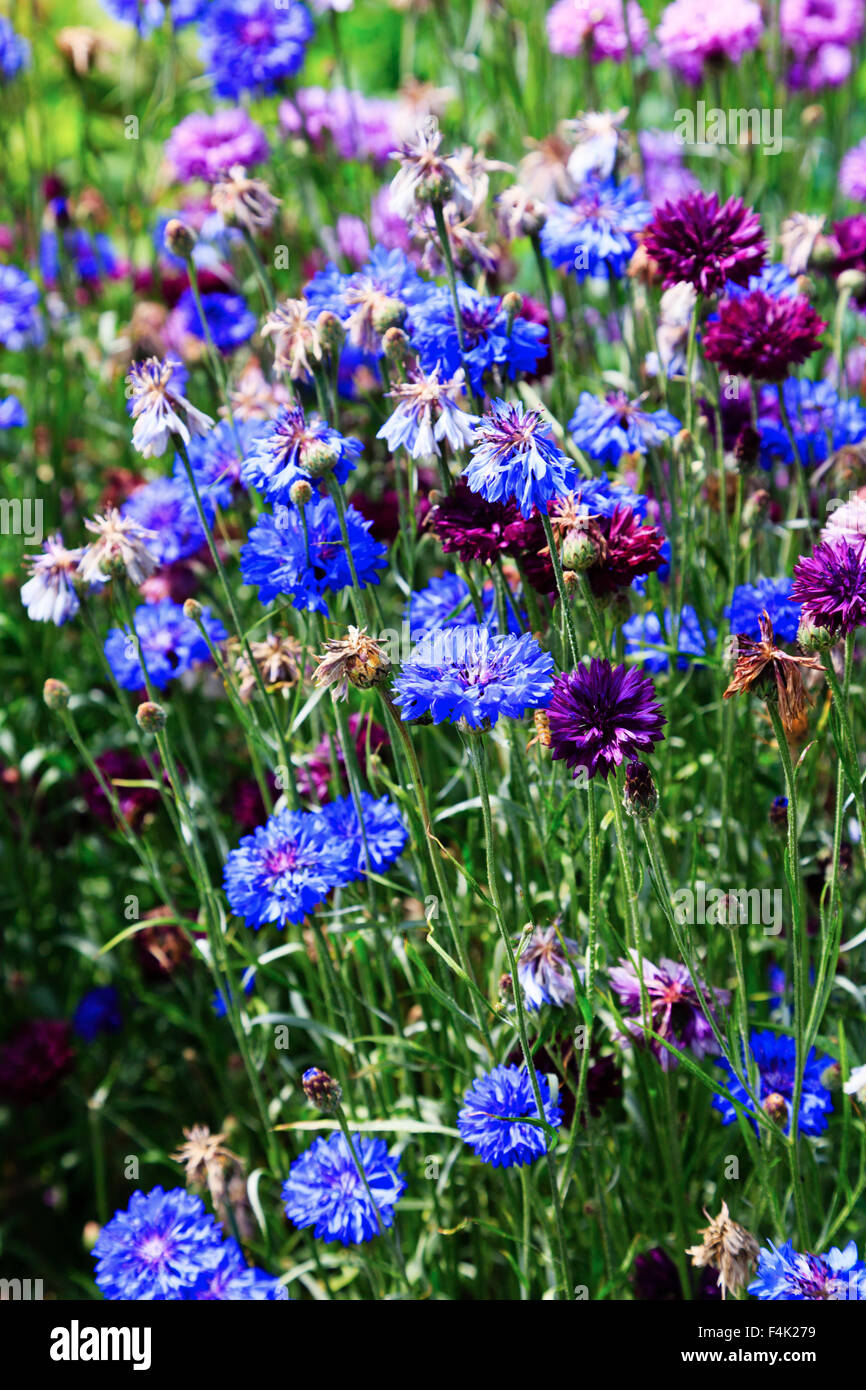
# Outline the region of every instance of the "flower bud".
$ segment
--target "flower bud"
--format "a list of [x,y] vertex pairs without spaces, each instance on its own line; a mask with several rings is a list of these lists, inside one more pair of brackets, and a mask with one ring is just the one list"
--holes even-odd
[[751,472],[758,462],[760,454],[761,434],[751,425],[746,425],[740,432],[734,444],[733,453],[739,471],[742,475]]
[[655,812],[658,802],[658,794],[650,768],[643,762],[637,760],[628,763],[626,769],[623,802],[627,813],[639,822],[650,819]]
[[828,1091],[835,1092],[841,1090],[842,1080],[841,1068],[838,1062],[832,1061],[824,1070],[821,1075],[821,1083]]
[[841,291],[847,291],[859,300],[866,292],[866,273],[858,269],[852,269],[843,270],[837,278],[837,288]]
[[71,693],[69,687],[63,682],[57,679],[49,678],[44,682],[43,691],[44,702],[48,709],[54,711],[64,710],[68,707]]
[[588,530],[580,526],[569,531],[563,540],[561,556],[563,568],[578,572],[584,571],[597,564],[601,556],[601,547],[597,538]]
[[155,702],[145,701],[139,705],[136,711],[136,720],[140,728],[145,732],[152,733],[160,731],[165,727],[167,716],[165,709]]
[[314,478],[322,478],[333,471],[339,459],[339,448],[325,440],[315,440],[304,450],[302,466],[309,475]]
[[292,504],[300,509],[308,504],[311,499],[313,494],[313,488],[309,481],[305,479],[298,479],[291,486],[289,490],[289,497]]
[[332,356],[339,352],[345,339],[346,333],[345,327],[337,315],[330,311],[324,310],[319,315],[316,321],[316,329],[322,349],[328,354]]
[[326,1113],[333,1113],[340,1105],[342,1098],[342,1088],[328,1073],[321,1069],[315,1067],[305,1070],[302,1079],[302,1087],[305,1095],[309,1102]]
[[506,332],[511,334],[515,320],[522,308],[523,301],[521,295],[515,291],[510,291],[503,296],[500,308],[506,312]]
[[768,1095],[763,1102],[763,1110],[774,1123],[784,1126],[788,1117],[788,1104],[784,1096],[777,1092],[773,1092]]
[[390,328],[402,326],[407,316],[407,307],[399,298],[386,296],[372,311],[372,324],[375,332],[381,335],[387,332]]
[[788,819],[788,798],[784,796],[777,796],[771,803],[768,813],[769,825],[783,838],[787,835]]
[[409,354],[409,340],[407,335],[400,327],[392,326],[385,331],[382,338],[382,344],[386,360],[393,366],[400,366],[404,364]]
[[802,650],[808,653],[821,653],[829,651],[838,641],[838,637],[830,629],[814,623],[805,613],[800,622],[797,633],[797,640]]
[[167,250],[173,255],[186,260],[190,258],[197,240],[196,232],[179,218],[172,218],[167,223],[164,232],[164,243]]
[[197,623],[201,618],[203,611],[202,604],[193,598],[187,598],[183,605],[183,612],[185,617],[190,620]]

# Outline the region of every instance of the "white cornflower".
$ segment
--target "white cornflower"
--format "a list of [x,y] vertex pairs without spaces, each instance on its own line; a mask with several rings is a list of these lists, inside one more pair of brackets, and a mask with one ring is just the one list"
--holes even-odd
[[134,448],[145,458],[159,456],[168,448],[173,436],[178,436],[186,446],[193,436],[206,434],[214,423],[211,418],[191,405],[181,393],[184,373],[178,360],[153,357],[133,364],[127,377],[130,413],[134,422],[132,440]]

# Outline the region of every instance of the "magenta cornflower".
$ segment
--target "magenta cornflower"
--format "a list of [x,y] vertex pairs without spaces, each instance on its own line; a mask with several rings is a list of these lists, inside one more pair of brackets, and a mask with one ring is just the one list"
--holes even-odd
[[634,54],[643,52],[649,36],[649,26],[641,8],[634,0],[628,0],[628,36],[625,28],[622,0],[559,0],[548,12],[546,20],[548,39],[551,52],[574,58],[586,50],[594,63],[607,58],[621,61],[627,56],[629,40]]
[[816,626],[825,628],[839,636],[849,635],[866,620],[866,538],[855,545],[842,539],[818,543],[810,556],[803,556],[795,565],[791,599],[802,604],[804,613]]
[[644,235],[644,250],[656,262],[666,287],[686,280],[701,294],[712,295],[722,292],[728,280],[745,285],[750,276],[759,272],[765,258],[766,248],[759,216],[738,198],[730,198],[721,206],[717,195],[696,191],[686,197],[658,208]]
[[742,375],[769,382],[782,381],[792,366],[805,362],[821,345],[820,336],[828,326],[802,295],[775,297],[758,289],[741,297],[726,299],[721,303],[717,319],[708,325],[704,339],[705,356],[732,375]]
[[[627,1035],[637,1042],[650,1042],[651,1051],[665,1071],[677,1065],[676,1050],[687,1049],[698,1059],[720,1052],[712,1028],[701,1006],[699,994],[686,966],[679,962],[662,958],[657,966],[644,958],[642,964],[643,981],[648,1001],[648,1018],[644,1018],[640,975],[631,960],[621,960],[619,967],[609,970],[610,980],[624,1014],[629,1015],[624,1021]],[[730,1000],[730,992],[719,989],[710,989],[701,983],[701,996],[714,1017],[717,1008],[726,1006]],[[647,1029],[658,1037],[648,1039]]]
[[699,83],[706,68],[713,67],[724,61],[735,64],[749,51],[757,47],[764,28],[760,5],[754,0],[728,0],[724,6],[708,6],[704,0],[674,0],[663,11],[656,35],[663,56],[673,69],[690,82]]

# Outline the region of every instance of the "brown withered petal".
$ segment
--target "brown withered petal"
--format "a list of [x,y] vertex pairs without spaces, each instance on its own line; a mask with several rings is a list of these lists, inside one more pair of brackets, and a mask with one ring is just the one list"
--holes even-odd
[[349,683],[361,689],[369,688],[385,678],[390,667],[390,660],[379,644],[363,630],[349,625],[346,638],[325,641],[325,653],[318,657],[319,664],[313,675],[313,683],[318,686],[332,687],[333,699],[346,699]]
[[737,634],[737,658],[730,682],[723,698],[728,699],[739,693],[750,692],[768,695],[767,682],[774,681],[781,721],[786,733],[801,735],[809,701],[803,686],[802,669],[821,669],[821,662],[815,657],[788,653],[776,646],[773,626],[765,609],[759,620],[761,640],[757,641],[745,634]]
[[718,1271],[718,1282],[724,1299],[728,1291],[734,1292],[748,1282],[759,1253],[758,1241],[743,1227],[731,1220],[727,1203],[723,1201],[718,1216],[711,1218],[705,1208],[704,1213],[710,1224],[701,1231],[702,1243],[687,1249],[685,1253],[691,1257],[692,1263],[696,1268],[711,1267]]

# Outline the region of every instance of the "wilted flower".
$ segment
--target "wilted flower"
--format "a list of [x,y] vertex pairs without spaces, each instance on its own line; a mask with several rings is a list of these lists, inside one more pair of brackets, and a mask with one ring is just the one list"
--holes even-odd
[[803,686],[802,669],[823,669],[817,657],[786,653],[776,646],[774,628],[765,610],[759,620],[761,636],[759,642],[744,634],[736,634],[736,662],[729,685],[723,695],[728,699],[739,693],[750,692],[767,699],[776,698],[784,731],[793,735],[803,731],[808,699]]
[[581,978],[583,973],[569,962],[578,956],[579,948],[577,942],[561,933],[557,924],[544,928],[534,928],[518,959],[518,979],[523,989],[527,1007],[535,1011],[545,1004],[562,1007],[573,1004],[575,999],[574,974]]
[[[278,632],[267,634],[265,639],[249,641],[249,651],[261,675],[267,693],[291,689],[299,683],[303,673],[301,644],[289,633]],[[234,664],[234,670],[240,678],[239,693],[242,700],[248,701],[258,689],[258,684],[245,649],[237,654]],[[230,643],[233,650],[237,649],[237,638]]]
[[[677,1065],[677,1052],[686,1048],[698,1058],[715,1055],[719,1050],[712,1029],[700,1003],[701,995],[712,1014],[730,1002],[730,992],[720,989],[714,989],[702,984],[700,994],[686,966],[682,963],[662,958],[657,965],[645,958],[642,960],[643,990],[638,970],[632,960],[624,959],[610,973],[611,984],[619,997],[621,1007],[628,1017],[624,1020],[628,1035],[638,1043],[647,1043],[665,1072]],[[646,997],[648,1018],[644,1012],[643,993]]]
[[718,1282],[724,1299],[728,1291],[735,1293],[747,1283],[759,1254],[758,1243],[749,1231],[731,1219],[727,1203],[723,1200],[718,1216],[710,1218],[708,1211],[704,1213],[710,1224],[701,1231],[702,1243],[687,1249],[685,1253],[691,1257],[693,1265],[698,1268],[709,1266],[718,1271]]
[[313,675],[313,684],[331,689],[333,698],[345,700],[349,684],[360,689],[366,689],[378,684],[387,677],[391,662],[380,645],[367,634],[366,628],[360,629],[350,625],[345,638],[325,640],[325,655],[318,657],[319,664]]
[[216,182],[211,192],[211,200],[214,207],[228,223],[236,223],[251,233],[270,230],[282,200],[274,197],[265,181],[247,176],[244,165],[236,164],[230,168],[228,174]]
[[291,300],[282,301],[267,317],[261,329],[263,337],[272,336],[274,340],[275,368],[278,372],[286,373],[294,380],[305,379],[312,375],[315,369],[311,357],[316,364],[322,359],[322,350],[315,321],[311,319],[311,306],[305,299]]

